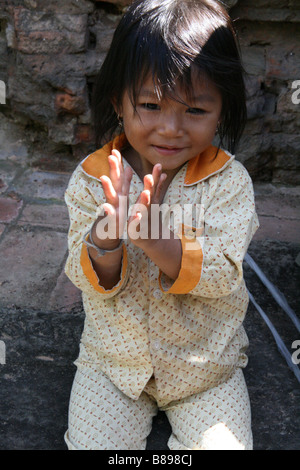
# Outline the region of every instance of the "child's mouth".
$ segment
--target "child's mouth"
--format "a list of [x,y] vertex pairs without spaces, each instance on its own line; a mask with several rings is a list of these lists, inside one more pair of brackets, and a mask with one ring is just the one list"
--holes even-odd
[[166,146],[159,146],[153,145],[154,148],[159,154],[164,155],[173,155],[182,151],[185,148]]

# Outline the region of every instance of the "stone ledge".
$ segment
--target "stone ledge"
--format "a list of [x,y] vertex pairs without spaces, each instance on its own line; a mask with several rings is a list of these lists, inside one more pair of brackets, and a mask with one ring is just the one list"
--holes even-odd
[[22,200],[9,197],[0,197],[0,222],[9,223],[16,219],[18,216],[23,205],[23,201]]
[[45,227],[53,229],[57,231],[64,231],[65,233],[68,231],[69,223],[69,218],[68,211],[66,205],[62,204],[41,204],[38,203],[34,204],[27,204],[24,208],[20,217],[16,225],[36,227]]
[[56,283],[61,270],[61,265],[67,254],[67,240],[66,233],[62,233],[39,229],[39,230],[24,230],[20,227],[15,229],[10,228],[4,235],[0,245],[1,270],[0,273],[0,296],[2,305],[15,305],[21,307],[38,308],[46,304]]
[[56,201],[64,201],[64,194],[70,178],[70,173],[47,172],[38,170],[36,171],[29,169],[13,184],[10,188],[25,198],[32,200],[33,198],[38,199],[42,199]]

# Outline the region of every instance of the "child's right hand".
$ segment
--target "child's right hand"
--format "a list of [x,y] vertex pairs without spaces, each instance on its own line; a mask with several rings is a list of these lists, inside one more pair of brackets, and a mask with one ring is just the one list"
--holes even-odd
[[[102,249],[114,249],[120,243],[120,239],[124,231],[125,225],[127,221],[127,214],[129,195],[129,190],[133,172],[129,166],[124,170],[122,163],[122,158],[120,152],[114,149],[108,158],[110,171],[109,176],[101,176],[100,180],[102,184],[105,195],[106,201],[102,206],[106,213],[105,216],[102,216],[96,221],[95,226],[96,237],[101,240],[101,245],[94,240]],[[102,230],[99,229],[100,224],[97,231],[97,223],[104,218],[102,217],[111,217],[114,223],[116,223],[116,232],[114,236],[109,233],[109,238],[103,239]],[[109,219],[107,219],[108,225],[109,223]]]

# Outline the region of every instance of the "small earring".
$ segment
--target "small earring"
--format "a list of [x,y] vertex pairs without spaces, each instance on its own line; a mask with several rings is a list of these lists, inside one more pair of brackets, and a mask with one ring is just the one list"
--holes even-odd
[[117,117],[118,121],[118,126],[121,128],[123,128],[123,119],[118,113]]

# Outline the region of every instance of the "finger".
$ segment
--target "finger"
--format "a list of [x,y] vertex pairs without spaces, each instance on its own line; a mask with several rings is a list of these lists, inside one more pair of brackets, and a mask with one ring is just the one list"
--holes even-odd
[[119,172],[121,177],[122,177],[124,172],[122,162],[122,156],[120,152],[116,149],[113,149],[112,151],[112,155],[116,157],[117,159]]
[[162,169],[162,165],[161,164],[157,164],[153,167],[152,174],[150,175],[146,175],[144,179],[144,189],[146,189],[150,190],[151,196],[152,197],[154,197],[156,193],[158,184],[159,184],[161,176]]
[[129,194],[130,186],[133,174],[133,172],[131,168],[129,167],[127,167],[124,172],[123,185],[122,190],[122,194],[126,196],[130,195]]
[[145,175],[144,180],[144,190],[149,191],[151,195],[152,194],[154,189],[154,179],[152,174],[147,174],[149,175]]
[[162,166],[161,164],[157,164],[153,166],[152,174],[155,187],[159,182],[160,178],[160,177],[162,173]]
[[[128,228],[132,222],[136,223],[140,222],[143,217],[147,217],[148,212],[148,208],[151,200],[149,191],[143,191],[140,195],[134,206],[132,207],[130,211],[130,215],[128,221]],[[134,226],[137,227],[137,225]]]
[[120,176],[120,167],[118,157],[114,155],[110,155],[108,158],[110,174],[110,177],[114,185],[119,182]]
[[113,149],[112,151],[112,155],[116,156],[120,165],[121,165],[122,161],[122,157],[120,152],[116,149]]
[[102,206],[107,216],[111,217],[115,217],[116,213],[116,209],[115,208],[112,204],[106,203],[105,202]]
[[110,171],[110,175],[109,175],[113,185],[117,192],[119,192],[122,190],[123,170],[121,161],[118,155],[110,155],[108,158]]
[[149,189],[150,190],[152,189],[158,184],[160,176],[162,171],[162,167],[161,164],[155,164],[152,170],[152,174],[149,174],[144,177],[144,185],[146,186],[145,189]]
[[149,190],[146,190],[142,191],[139,199],[139,203],[144,205],[148,207],[150,205],[151,201],[151,192]]
[[101,181],[106,199],[107,202],[111,204],[116,205],[118,200],[117,193],[114,187],[110,178],[104,175],[100,177],[100,181]]
[[136,213],[141,210],[142,206],[146,206],[147,209],[150,204],[151,200],[151,198],[150,191],[146,190],[143,190],[137,199],[134,205],[132,207],[131,205],[130,214],[130,218],[133,217],[135,217]]
[[162,197],[162,193],[163,185],[167,177],[168,176],[164,173],[160,175],[160,177],[157,186],[156,186],[154,195],[152,197],[152,203],[157,203],[159,204],[163,201],[161,201]]

